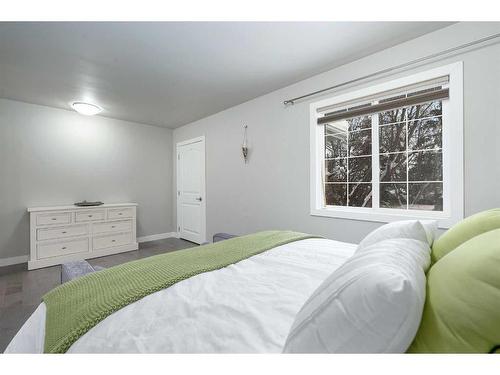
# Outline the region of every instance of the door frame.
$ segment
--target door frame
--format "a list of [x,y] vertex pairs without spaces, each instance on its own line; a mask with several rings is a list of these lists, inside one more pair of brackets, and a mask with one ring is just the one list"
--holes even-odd
[[175,192],[177,213],[176,215],[177,219],[176,228],[178,237],[180,237],[181,229],[180,231],[181,216],[182,212],[180,208],[180,177],[179,179],[180,171],[179,165],[180,157],[179,148],[191,144],[201,142],[201,146],[203,158],[202,163],[203,173],[201,177],[201,195],[202,199],[201,206],[201,216],[202,220],[201,229],[201,243],[206,242],[206,160],[205,135],[176,143],[176,150],[175,154],[176,166],[176,187]]

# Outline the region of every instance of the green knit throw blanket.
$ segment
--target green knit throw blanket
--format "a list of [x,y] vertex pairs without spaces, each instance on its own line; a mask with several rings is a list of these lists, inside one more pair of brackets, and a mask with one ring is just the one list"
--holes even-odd
[[212,244],[182,250],[150,257],[126,263],[79,278],[63,284],[46,294],[43,299],[46,305],[46,320],[44,350],[47,353],[65,353],[75,341],[108,316],[122,308],[148,295],[169,287],[174,284],[198,274],[223,268],[275,247],[295,241],[313,237],[302,233],[287,231],[265,231]]

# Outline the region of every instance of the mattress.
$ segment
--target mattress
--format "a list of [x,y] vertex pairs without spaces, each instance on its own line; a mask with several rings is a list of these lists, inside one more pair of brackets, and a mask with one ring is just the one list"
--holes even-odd
[[[91,329],[71,346],[67,353],[281,353],[297,312],[320,283],[345,262],[354,252],[356,245],[332,240],[315,238],[298,241],[280,246],[222,269],[197,275],[139,300],[112,314]],[[43,302],[22,327],[6,349],[5,353],[42,353],[44,345],[45,319],[46,308]]]

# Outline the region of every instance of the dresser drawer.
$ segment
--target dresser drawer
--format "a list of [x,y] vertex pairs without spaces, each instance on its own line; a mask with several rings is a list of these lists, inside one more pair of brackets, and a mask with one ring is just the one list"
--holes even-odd
[[93,224],[93,233],[95,234],[99,234],[111,232],[131,232],[132,230],[132,223],[131,219],[126,221],[118,221],[103,223],[97,223]]
[[108,209],[108,218],[109,220],[114,219],[128,218],[132,218],[133,216],[133,208],[120,208],[118,209]]
[[85,211],[80,211],[76,212],[75,217],[75,221],[78,222],[82,222],[97,221],[104,220],[104,210],[83,210]]
[[126,233],[122,234],[112,235],[100,237],[95,237],[93,240],[93,249],[96,250],[119,246],[130,244],[132,241],[132,237],[131,233]]
[[71,241],[67,241],[49,244],[37,244],[37,251],[38,259],[42,259],[73,254],[78,253],[83,253],[89,251],[89,246],[88,239],[87,238],[78,240]]
[[88,234],[88,225],[78,225],[74,226],[51,228],[37,229],[37,239],[38,241],[42,240],[46,240],[63,238],[75,236],[83,236]]
[[71,213],[69,212],[61,212],[57,213],[52,213],[36,214],[36,224],[37,226],[44,225],[69,224],[71,221]]

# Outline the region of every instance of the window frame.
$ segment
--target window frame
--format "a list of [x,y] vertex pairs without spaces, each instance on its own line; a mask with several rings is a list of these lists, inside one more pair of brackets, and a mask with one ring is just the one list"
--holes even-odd
[[[437,219],[439,228],[449,228],[463,218],[464,207],[463,192],[464,181],[463,176],[463,62],[457,62],[451,64],[424,71],[400,78],[342,94],[319,101],[310,104],[310,215],[378,222],[388,222],[405,219]],[[450,97],[442,102],[442,146],[443,168],[443,211],[436,212],[432,211],[408,210],[389,208],[376,208],[341,206],[324,206],[324,189],[322,180],[324,157],[324,126],[317,124],[318,114],[317,109],[355,100],[411,85],[444,76],[449,76],[449,83]],[[380,190],[379,177],[379,125],[377,120],[372,126],[372,150],[377,150],[377,154],[372,154],[372,167],[377,172],[373,173],[372,186],[372,203]]]

